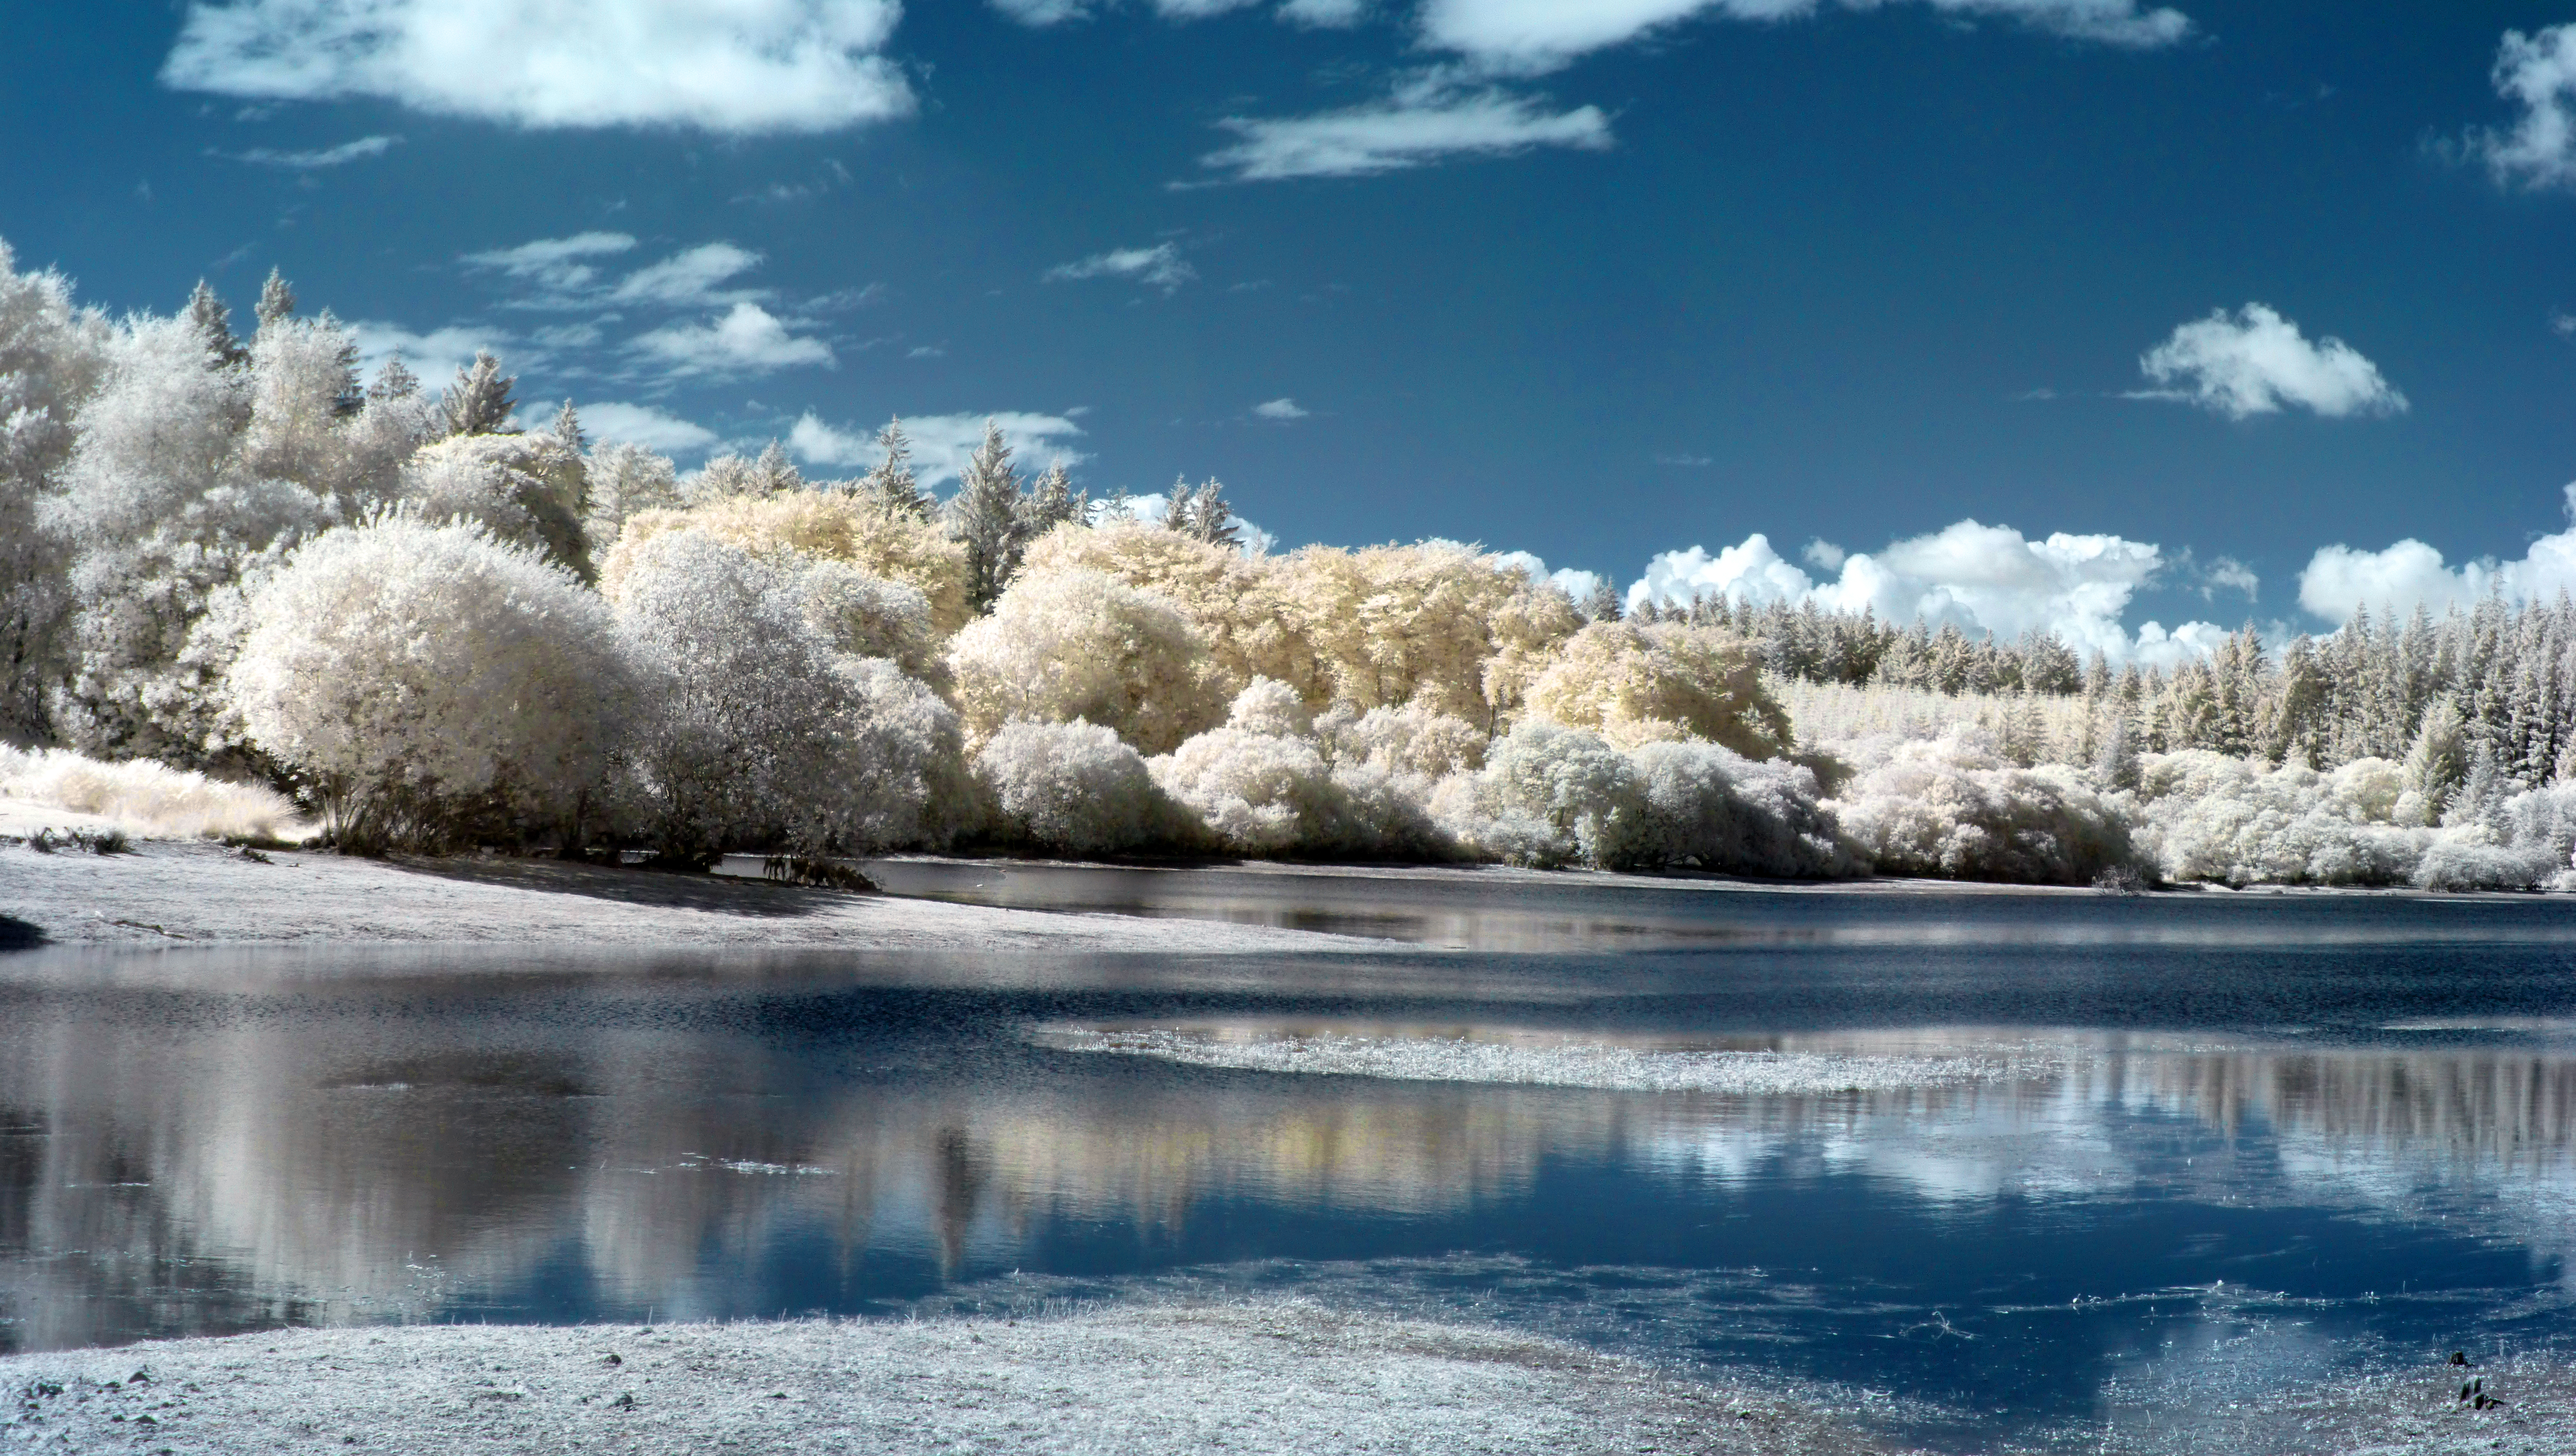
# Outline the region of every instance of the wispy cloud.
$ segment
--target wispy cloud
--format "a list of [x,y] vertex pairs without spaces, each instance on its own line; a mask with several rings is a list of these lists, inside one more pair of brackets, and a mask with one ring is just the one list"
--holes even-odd
[[213,154],[241,162],[304,171],[327,169],[381,156],[403,140],[399,135],[371,135],[328,148],[284,151],[265,148],[254,148],[238,152],[217,152]]
[[552,293],[569,293],[590,287],[598,276],[595,267],[585,260],[616,255],[636,247],[636,238],[622,232],[590,231],[566,237],[534,240],[517,246],[463,255],[462,261],[471,266],[495,270],[511,278],[529,281]]
[[2529,35],[2513,30],[2504,34],[2491,77],[2498,93],[2521,106],[2521,114],[2509,131],[2483,130],[2470,134],[2464,150],[2484,162],[2499,185],[2540,189],[2576,186],[2576,23],[2545,28]]
[[1301,407],[1291,398],[1282,397],[1256,405],[1251,412],[1262,419],[1278,421],[1290,421],[1310,417],[1311,411]]
[[2232,317],[2224,309],[2184,325],[2141,358],[2141,369],[2160,389],[2140,391],[2133,397],[2177,399],[2238,419],[2298,407],[2326,417],[2403,413],[2409,406],[2406,397],[2385,380],[2375,364],[2341,340],[2330,336],[2311,343],[2295,324],[2263,304],[2249,303]]
[[362,368],[370,375],[388,359],[398,355],[428,390],[440,390],[482,350],[523,363],[533,356],[524,351],[513,352],[517,342],[507,331],[479,325],[459,324],[418,332],[396,324],[378,321],[359,321],[350,325],[358,339]]
[[530,127],[688,127],[725,134],[825,131],[909,115],[915,100],[899,68],[879,54],[901,15],[899,0],[763,0],[759,3],[630,3],[620,0],[278,0],[192,0],[160,78],[174,88],[265,100],[385,99],[424,111]]
[[[1428,0],[1421,17],[1421,36],[1429,45],[1466,55],[1491,71],[1530,74],[1554,69],[1588,53],[1627,44],[1699,17],[1770,23],[1812,15],[1826,7],[1825,0]],[[1921,0],[1932,9],[1955,17],[2005,19],[2075,39],[2139,49],[2172,45],[2192,35],[2193,25],[2179,10],[2143,7],[2134,0]],[[1886,0],[1836,0],[1842,9],[1874,9]]]
[[1202,164],[1243,181],[1365,176],[1422,166],[1456,158],[1504,156],[1544,146],[1603,151],[1613,144],[1608,117],[1595,105],[1553,112],[1536,99],[1495,88],[1460,90],[1445,73],[1411,78],[1386,100],[1300,118],[1227,118],[1219,124],[1241,140],[1202,158]]
[[758,265],[760,255],[727,242],[714,242],[689,249],[630,274],[609,293],[610,303],[650,302],[674,307],[744,302],[762,296],[758,291],[720,290],[716,286]]
[[1115,249],[1051,268],[1042,277],[1042,281],[1054,282],[1102,278],[1129,278],[1161,289],[1167,296],[1197,276],[1174,243],[1166,242],[1150,248]]
[[579,415],[589,435],[603,442],[625,442],[668,453],[679,453],[705,449],[718,441],[716,432],[652,406],[612,401],[580,404]]

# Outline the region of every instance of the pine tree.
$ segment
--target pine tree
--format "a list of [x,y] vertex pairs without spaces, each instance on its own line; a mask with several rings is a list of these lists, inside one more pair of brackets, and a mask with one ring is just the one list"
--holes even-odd
[[1019,481],[999,426],[989,421],[983,441],[974,452],[961,476],[960,488],[947,507],[950,536],[966,547],[969,601],[980,611],[989,611],[1016,572],[1022,547]]
[[753,479],[753,493],[764,496],[781,494],[805,488],[805,480],[780,442],[773,439],[751,464]]
[[218,367],[237,367],[248,363],[249,354],[230,329],[228,309],[202,278],[192,292],[185,313],[191,327],[204,342],[209,355]]
[[420,388],[420,382],[415,374],[407,368],[398,354],[388,358],[379,371],[376,381],[367,388],[367,396],[372,400],[389,401],[405,399],[416,395]]
[[2437,813],[2446,805],[2468,774],[2469,752],[2462,716],[2452,699],[2445,695],[2430,704],[2401,768],[2403,788],[2421,795],[2429,813]]
[[297,299],[279,270],[274,268],[263,285],[255,310],[259,326],[266,328],[290,319],[296,311]]
[[478,352],[472,364],[461,369],[443,399],[442,411],[446,432],[451,436],[514,433],[507,425],[515,406],[511,393],[516,377],[501,375],[499,362],[490,352]]
[[547,432],[576,454],[587,454],[590,448],[590,442],[580,423],[574,404],[566,398]]
[[862,487],[888,515],[929,520],[936,503],[920,486],[910,462],[911,448],[899,418],[891,419],[876,437],[885,458],[862,479]]
[[1066,470],[1060,462],[1048,466],[1020,503],[1020,538],[1024,543],[1034,541],[1060,524],[1086,520],[1088,512],[1087,496],[1072,491]]
[[1598,579],[1577,607],[1578,612],[1589,622],[1617,622],[1622,616],[1618,593],[1607,579]]

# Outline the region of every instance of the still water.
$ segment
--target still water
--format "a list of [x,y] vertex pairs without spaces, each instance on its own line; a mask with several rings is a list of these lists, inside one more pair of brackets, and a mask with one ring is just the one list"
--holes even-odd
[[2187,1430],[2189,1411],[2344,1372],[2418,1363],[2439,1349],[2526,1350],[2576,1338],[2576,905],[2535,899],[1788,893],[1610,880],[1062,870],[914,866],[913,892],[1146,913],[1205,914],[1408,936],[1381,953],[1299,958],[889,958],[817,953],[596,957],[443,951],[29,952],[0,958],[0,1350],[38,1350],[305,1322],[662,1319],[1046,1306],[1051,1301],[1283,1290],[1370,1308],[1503,1322],[1689,1368],[1756,1368],[1791,1386],[1882,1393],[1903,1438],[1958,1450],[2079,1445],[2140,1410]]

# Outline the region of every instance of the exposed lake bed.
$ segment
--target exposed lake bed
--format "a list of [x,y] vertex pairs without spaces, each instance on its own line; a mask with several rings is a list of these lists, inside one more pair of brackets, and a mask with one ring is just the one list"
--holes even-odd
[[[737,1346],[806,1328],[954,1330],[991,1319],[1261,1319],[1281,1301],[1352,1324],[1355,1352],[1418,1324],[1583,1351],[1722,1400],[1753,1391],[1808,1413],[1822,1449],[2539,1449],[2566,1438],[2567,1233],[2576,1220],[2576,909],[2554,899],[1788,893],[1577,877],[1158,870],[1057,870],[1075,907],[882,902],[912,911],[1282,938],[1312,951],[1141,949],[345,945],[131,948],[66,944],[0,959],[0,1336],[19,1384],[99,1346],[310,1325],[349,1333],[489,1321],[541,1331],[715,1320]],[[1414,944],[1312,933],[1369,898]],[[2452,1350],[2507,1404],[2453,1409]],[[1165,902],[1141,915],[1096,912],[1143,881]],[[1213,902],[1234,924],[1173,918],[1171,899]],[[1596,1398],[1555,1385],[1529,1398],[1560,1412]],[[1020,867],[961,862],[956,875],[1008,881]],[[1332,1449],[1274,1422],[1275,1449]],[[1404,1439],[1474,1449],[1449,1427]]]

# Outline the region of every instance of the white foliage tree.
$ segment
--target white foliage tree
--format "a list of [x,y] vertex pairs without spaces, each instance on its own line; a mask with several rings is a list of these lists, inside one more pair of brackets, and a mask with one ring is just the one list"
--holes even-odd
[[615,442],[600,445],[586,456],[584,473],[589,493],[589,507],[583,522],[585,539],[596,554],[615,545],[628,519],[645,511],[675,509],[682,503],[676,468],[670,458],[635,444]]
[[0,740],[36,741],[49,735],[45,688],[61,674],[59,630],[68,602],[67,556],[61,541],[38,528],[39,501],[57,485],[75,444],[74,421],[105,372],[109,328],[95,313],[74,308],[69,282],[51,271],[19,274],[9,245],[0,240]]
[[496,824],[549,830],[576,813],[604,778],[615,727],[631,703],[631,684],[606,605],[559,567],[470,523],[433,524],[404,513],[324,532],[299,547],[249,595],[241,647],[223,686],[252,740],[309,788],[342,848],[433,847]]
[[2054,765],[2023,769],[2003,759],[1989,733],[1955,727],[1931,742],[1880,742],[1864,745],[1858,772],[1834,803],[1852,847],[1884,873],[2031,883],[2087,884],[2112,871],[2153,868],[2131,840],[2129,818],[2079,771]]
[[401,472],[401,496],[429,519],[472,519],[501,539],[540,550],[587,582],[596,578],[582,523],[589,507],[586,465],[579,451],[550,434],[460,434],[420,448]]

